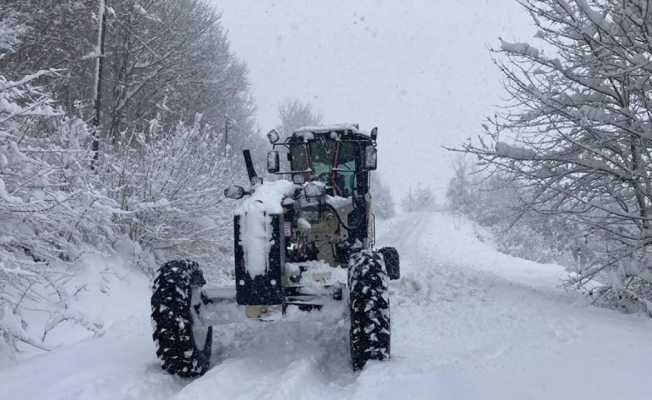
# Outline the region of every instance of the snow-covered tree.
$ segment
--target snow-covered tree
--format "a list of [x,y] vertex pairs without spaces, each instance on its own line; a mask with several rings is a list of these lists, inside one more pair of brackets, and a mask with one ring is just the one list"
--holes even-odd
[[[94,176],[88,170],[89,152],[85,145],[88,135],[87,125],[78,119],[67,117],[54,103],[49,93],[39,84],[62,72],[53,69],[35,71],[16,80],[9,79],[0,73],[0,225],[3,229],[0,233],[0,348],[4,344],[11,354],[16,351],[20,342],[43,349],[42,335],[33,331],[24,315],[28,303],[38,302],[40,313],[46,313],[46,328],[51,329],[66,321],[76,322],[94,331],[95,326],[67,308],[72,295],[66,286],[74,262],[88,249],[105,250],[112,241],[111,219],[114,203],[95,188]],[[0,57],[13,52],[18,43],[17,30],[22,35],[29,30],[22,24],[11,25],[3,18],[4,26],[0,33]]]
[[112,73],[107,76],[106,100],[106,121],[109,139],[115,141],[124,130],[146,132],[151,121],[156,119],[163,128],[173,129],[179,121],[192,125],[196,114],[202,114],[202,123],[221,131],[227,123],[234,127],[230,131],[229,144],[239,147],[243,137],[251,133],[252,125],[250,119],[252,111],[245,66],[233,56],[218,14],[208,2],[194,0],[147,2],[138,2],[122,0],[111,2],[113,12],[108,20],[107,67]]
[[472,188],[473,182],[472,172],[472,167],[468,159],[461,157],[455,159],[453,167],[454,171],[454,176],[450,181],[447,188],[446,199],[447,205],[450,210],[464,214],[469,214],[477,200],[473,198]]
[[[9,0],[0,4],[0,227],[0,354],[21,349],[21,342],[45,349],[47,334],[65,321],[75,323],[95,333],[102,327],[69,307],[80,289],[70,282],[79,271],[79,261],[84,253],[115,252],[126,240],[143,270],[150,271],[165,258],[192,257],[208,267],[229,265],[232,249],[231,205],[223,201],[222,189],[234,180],[245,178],[239,157],[225,157],[223,147],[225,119],[230,123],[229,144],[235,150],[260,144],[263,138],[252,134],[252,110],[244,65],[233,57],[215,11],[203,0],[147,2],[112,0],[104,3],[107,22],[107,42],[104,54],[105,70],[102,80],[102,147],[94,169],[90,168],[92,156],[92,131],[85,121],[92,120],[93,71],[98,55],[95,40],[97,36],[98,0],[64,0],[57,3],[43,0]],[[35,312],[24,313],[38,304],[38,327],[31,321]]]
[[411,188],[401,201],[402,209],[407,212],[435,211],[437,208],[436,197],[430,188],[425,186],[420,185],[415,189]]
[[512,100],[506,111],[490,121],[478,143],[468,143],[463,150],[476,156],[491,169],[502,172],[521,188],[522,200],[529,208],[545,215],[562,215],[582,227],[596,247],[597,261],[578,270],[573,282],[581,286],[590,281],[599,281],[603,288],[592,292],[601,297],[628,300],[628,307],[645,307],[646,301],[652,300],[652,267],[649,256],[652,234],[650,228],[650,207],[652,203],[651,169],[652,127],[650,100],[652,60],[648,34],[652,21],[647,1],[523,0],[522,4],[531,14],[538,29],[535,38],[543,44],[538,47],[531,43],[514,43],[501,40],[497,62],[506,79],[505,86]]
[[206,145],[218,141],[220,133],[202,126],[201,117],[197,116],[195,124],[188,126],[181,123],[170,132],[157,134],[161,139],[148,143],[143,135],[133,135],[121,138],[121,152],[105,158],[105,164],[112,166],[106,172],[105,181],[110,182],[111,191],[123,212],[116,222],[129,237],[138,243],[143,251],[139,256],[142,269],[149,270],[172,258],[191,258],[209,267],[225,267],[230,264],[232,235],[232,203],[226,203],[222,193],[225,187],[233,181],[246,176],[238,158],[230,159],[222,157],[222,147]]
[[371,190],[373,198],[373,211],[378,218],[387,219],[394,217],[396,212],[395,205],[391,190],[389,186],[384,184],[377,172],[371,173]]
[[[120,135],[134,131],[149,134],[148,126],[155,120],[166,131],[174,129],[179,121],[192,126],[196,114],[202,114],[202,123],[224,133],[224,126],[230,124],[229,143],[234,148],[241,148],[253,131],[252,115],[253,111],[246,68],[232,53],[218,13],[207,0],[175,0],[153,1],[111,0],[104,2],[106,23],[105,52],[103,56],[101,124],[103,128],[103,149],[109,151]],[[15,12],[36,34],[22,36],[19,51],[8,55],[0,66],[0,73],[13,79],[43,67],[62,69],[62,74],[50,78],[47,84],[53,97],[66,113],[90,121],[95,114],[94,101],[96,62],[99,56],[97,39],[101,16],[98,10],[99,0],[65,0],[54,2],[47,0],[9,0],[4,7]]]
[[[485,238],[490,241],[502,252],[519,257],[540,262],[551,262],[563,265],[586,265],[588,259],[592,257],[590,244],[586,242],[585,234],[581,228],[563,215],[542,214],[530,208],[521,198],[527,198],[526,189],[514,182],[510,176],[499,171],[492,171],[491,175],[479,170],[465,158],[456,159],[454,167],[455,175],[449,183],[447,194],[447,209],[465,216],[488,230],[492,234]],[[486,231],[482,230],[477,232],[482,237]]]

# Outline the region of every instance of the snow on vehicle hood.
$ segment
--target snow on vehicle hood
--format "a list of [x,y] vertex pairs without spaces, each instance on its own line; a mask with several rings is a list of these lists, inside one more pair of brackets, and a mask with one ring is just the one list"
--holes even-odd
[[286,180],[280,180],[276,181],[267,181],[260,185],[256,186],[254,192],[249,196],[243,199],[235,211],[235,215],[243,215],[253,209],[271,214],[279,214],[283,212],[282,202],[283,198],[292,195],[296,188],[295,184]]

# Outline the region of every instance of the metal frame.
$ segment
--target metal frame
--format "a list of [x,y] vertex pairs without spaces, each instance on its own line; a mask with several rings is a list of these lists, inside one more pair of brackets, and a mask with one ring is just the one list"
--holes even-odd
[[[354,132],[352,129],[341,130],[335,129],[330,130],[324,129],[323,131],[299,130],[288,137],[282,142],[272,143],[272,148],[273,150],[279,147],[284,147],[289,151],[291,145],[300,144],[307,144],[309,143],[302,138],[294,135],[298,132],[302,132],[311,133],[315,135],[325,135],[331,132],[341,132],[344,137],[336,140],[338,142],[363,143],[367,143],[376,147],[376,141],[371,137],[364,134],[359,131]],[[286,171],[280,171],[271,173],[275,175],[291,175],[300,174],[311,173],[315,172],[311,168],[306,170]],[[364,168],[353,170],[341,170],[333,168],[331,171],[352,172],[356,173],[365,170]],[[359,137],[346,137],[348,135]]]

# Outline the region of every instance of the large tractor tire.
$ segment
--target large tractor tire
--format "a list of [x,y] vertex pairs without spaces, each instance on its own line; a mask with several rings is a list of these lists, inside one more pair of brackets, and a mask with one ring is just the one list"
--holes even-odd
[[208,327],[207,331],[197,332],[198,318],[201,305],[201,294],[200,289],[205,283],[202,272],[196,262],[188,260],[175,260],[166,263],[159,268],[158,273],[154,281],[151,300],[153,332],[153,339],[156,345],[156,353],[161,363],[162,368],[171,374],[175,374],[181,377],[195,377],[203,375],[209,369],[212,340],[212,327]]
[[360,370],[365,366],[368,360],[385,360],[390,358],[390,308],[388,288],[388,277],[380,253],[368,250],[364,250],[352,255],[349,266],[349,275],[348,279],[349,289],[350,323],[350,353],[353,370]]

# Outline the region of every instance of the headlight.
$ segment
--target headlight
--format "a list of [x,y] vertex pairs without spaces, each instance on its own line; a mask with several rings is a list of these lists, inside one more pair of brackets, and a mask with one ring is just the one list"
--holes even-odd
[[323,183],[319,182],[311,182],[307,184],[306,184],[304,188],[304,192],[306,197],[309,198],[322,197],[325,193],[325,186]]

